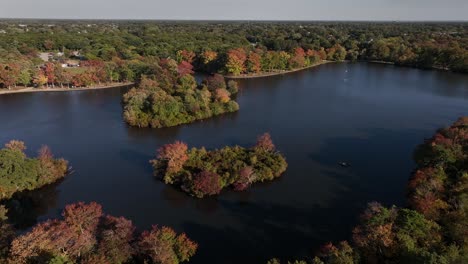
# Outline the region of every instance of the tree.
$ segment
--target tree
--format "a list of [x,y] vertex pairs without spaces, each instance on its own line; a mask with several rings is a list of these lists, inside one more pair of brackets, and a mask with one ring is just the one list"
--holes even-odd
[[30,85],[30,84],[32,80],[30,69],[25,68],[27,69],[22,69],[18,77],[18,82],[23,85],[26,86]]
[[14,63],[4,65],[0,64],[0,84],[2,84],[9,89],[18,82],[19,72],[20,74],[20,68],[18,64]]
[[181,61],[178,66],[177,70],[179,74],[179,76],[190,75],[194,73],[193,68],[193,67],[189,62],[185,61]]
[[220,193],[222,189],[221,180],[220,176],[216,173],[208,171],[203,171],[195,175],[192,188],[195,195],[200,198],[204,196],[211,195],[215,195]]
[[133,225],[131,221],[121,217],[115,217],[107,215],[102,219],[102,231],[100,232],[98,249],[99,255],[104,256],[109,263],[125,263],[137,252],[132,246],[134,238],[135,227]]
[[215,96],[216,100],[222,103],[226,103],[230,101],[230,95],[231,95],[226,89],[220,88],[215,90]]
[[207,51],[202,52],[201,56],[203,64],[207,65],[217,59],[218,56],[217,52],[209,50],[205,50]]
[[294,50],[294,55],[292,56],[291,57],[289,61],[290,68],[292,68],[292,69],[304,67],[306,63],[305,52],[302,48],[299,47]]
[[214,74],[214,75],[207,78],[203,81],[206,85],[207,87],[210,91],[214,91],[218,89],[226,89],[226,84],[225,79],[222,75],[218,74]]
[[247,70],[250,72],[259,73],[262,69],[261,61],[261,57],[258,53],[252,52],[250,52],[247,61]]
[[51,62],[47,62],[44,67],[44,73],[47,78],[47,83],[52,85],[53,88],[55,83],[56,78],[55,71],[55,65]]
[[180,171],[185,163],[188,159],[187,150],[189,149],[185,143],[178,141],[174,142],[176,143],[171,144],[167,144],[158,149],[158,159],[165,160],[167,163],[167,168],[168,172],[172,173],[176,173]]
[[12,140],[5,144],[5,147],[12,150],[17,151],[24,153],[25,150],[27,149],[25,143],[22,141],[16,140]]
[[157,226],[153,226],[151,231],[144,231],[141,235],[138,242],[138,247],[140,254],[154,263],[169,264],[177,264],[184,261],[188,261],[194,254],[197,248],[197,244],[187,238],[185,234],[177,235],[170,227],[164,227],[160,228]]
[[255,146],[256,149],[259,149],[271,152],[275,150],[275,146],[272,141],[271,137],[269,133],[264,133],[264,134],[258,137],[257,142]]
[[242,73],[246,70],[245,64],[247,57],[244,49],[240,48],[236,49],[233,49],[228,51],[227,56],[227,62],[225,66],[228,73],[232,73],[234,75],[238,75]]
[[34,77],[33,81],[38,87],[42,87],[48,82],[48,78],[47,77],[42,71],[43,70],[38,70],[35,76]]
[[185,61],[189,63],[190,64],[192,64],[196,55],[193,51],[182,50],[178,50],[180,51],[177,51],[176,59],[178,63],[182,63],[180,62]]

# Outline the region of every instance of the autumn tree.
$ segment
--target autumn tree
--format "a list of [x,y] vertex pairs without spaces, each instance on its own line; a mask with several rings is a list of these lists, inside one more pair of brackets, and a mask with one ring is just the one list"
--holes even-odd
[[218,56],[218,53],[214,51],[208,50],[205,51],[200,54],[203,64],[207,65],[212,62],[216,60]]
[[25,150],[27,149],[25,143],[22,141],[16,140],[12,140],[5,144],[5,147],[12,150],[17,151],[24,153]]
[[39,87],[44,87],[45,83],[46,85],[48,81],[48,77],[44,74],[42,70],[38,70],[35,75],[33,81],[33,83],[37,85]]
[[183,61],[185,61],[189,63],[190,64],[192,64],[196,55],[193,51],[183,50],[179,50],[178,52],[177,50],[176,59],[178,63],[181,63]]
[[198,245],[194,242],[187,238],[186,234],[177,235],[174,230],[168,227],[159,228],[158,226],[153,226],[151,231],[144,231],[139,238],[137,246],[140,253],[144,258],[153,262],[153,263],[170,264],[174,264],[187,261],[194,255],[197,249]]
[[[183,165],[188,159],[187,150],[189,149],[185,143],[179,141],[175,141],[177,142],[171,144],[167,144],[158,149],[158,160],[164,160],[167,164],[167,168],[168,172],[172,173],[176,173],[181,170]],[[153,163],[157,161],[154,159]]]
[[245,50],[241,48],[237,48],[239,49],[233,49],[228,51],[227,56],[227,62],[225,66],[228,73],[232,73],[234,75],[238,75],[244,72],[245,72],[246,68],[245,63],[247,59],[247,56]]
[[255,147],[256,149],[260,149],[262,150],[271,152],[275,150],[275,146],[272,141],[271,137],[269,133],[264,133],[264,134],[258,137],[257,140]]
[[56,86],[55,85],[56,78],[55,71],[55,65],[51,62],[47,62],[49,63],[46,63],[43,70],[45,75],[47,78],[47,83],[53,86],[52,87]]
[[214,91],[218,89],[226,89],[226,84],[225,79],[222,75],[218,74],[214,74],[214,75],[207,78],[203,81],[204,83],[210,91]]
[[247,69],[249,72],[258,73],[262,70],[261,60],[261,56],[258,53],[254,52],[250,52],[247,59]]
[[177,72],[178,72],[180,76],[189,75],[193,74],[194,73],[192,64],[191,64],[187,61],[181,61],[178,66],[177,68]]
[[192,188],[195,195],[200,198],[204,196],[215,195],[220,193],[222,189],[221,180],[220,176],[216,173],[208,171],[203,171],[195,175]]

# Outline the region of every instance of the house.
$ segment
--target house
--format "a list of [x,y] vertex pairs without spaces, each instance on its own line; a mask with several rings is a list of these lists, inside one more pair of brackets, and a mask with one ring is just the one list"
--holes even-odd
[[78,60],[66,60],[65,63],[62,64],[62,68],[64,64],[66,64],[68,68],[69,67],[79,67],[80,65]]

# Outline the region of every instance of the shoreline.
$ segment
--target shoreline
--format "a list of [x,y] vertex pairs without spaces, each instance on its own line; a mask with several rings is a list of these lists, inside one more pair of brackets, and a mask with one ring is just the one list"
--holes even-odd
[[15,90],[1,89],[0,91],[0,95],[6,94],[25,93],[46,92],[67,92],[76,91],[97,90],[103,89],[118,88],[133,85],[136,83],[129,82],[127,83],[118,83],[109,85],[99,86],[88,87],[72,88],[39,88],[29,87],[21,89]]
[[227,79],[246,79],[257,78],[274,76],[286,74],[300,71],[312,68],[323,65],[323,64],[334,63],[334,61],[323,61],[321,62],[316,64],[301,68],[291,70],[276,72],[267,72],[256,74],[246,74],[234,76],[232,75],[222,75]]

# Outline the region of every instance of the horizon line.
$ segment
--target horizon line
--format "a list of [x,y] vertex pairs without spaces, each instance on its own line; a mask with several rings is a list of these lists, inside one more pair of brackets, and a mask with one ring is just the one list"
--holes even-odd
[[431,23],[436,22],[457,23],[468,23],[468,19],[464,20],[397,20],[399,19],[392,20],[388,20],[384,19],[380,20],[373,20],[371,19],[367,20],[341,19],[327,20],[323,19],[311,20],[290,20],[276,19],[272,20],[266,19],[168,19],[160,18],[162,19],[144,18],[43,18],[39,17],[17,18],[12,18],[0,17],[0,20],[46,20],[69,21],[153,21],[162,22],[166,21],[175,22],[238,22],[384,22],[403,23],[407,22],[418,23],[430,22]]

